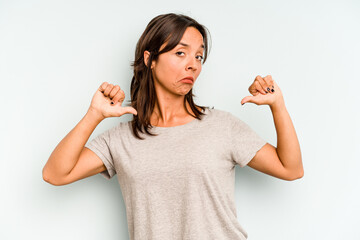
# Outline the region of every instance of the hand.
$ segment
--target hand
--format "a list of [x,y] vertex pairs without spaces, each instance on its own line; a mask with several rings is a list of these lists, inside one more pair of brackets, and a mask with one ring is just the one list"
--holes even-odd
[[284,101],[282,93],[280,89],[273,79],[272,79],[271,75],[267,75],[266,77],[262,78],[262,77],[258,75],[255,79],[253,83],[249,88],[249,92],[254,96],[246,96],[246,97],[242,99],[241,103],[242,105],[248,102],[257,104],[258,105],[264,105],[266,104],[270,106],[270,107],[276,105],[276,104],[280,104]]
[[[93,111],[97,113],[104,118],[111,117],[119,117],[125,114],[130,113],[137,115],[137,111],[132,107],[121,107],[123,100],[124,102],[125,96],[124,91],[117,85],[110,84],[104,81],[99,88],[98,88],[93,97],[90,105],[89,110]],[[110,103],[113,102],[113,104]]]

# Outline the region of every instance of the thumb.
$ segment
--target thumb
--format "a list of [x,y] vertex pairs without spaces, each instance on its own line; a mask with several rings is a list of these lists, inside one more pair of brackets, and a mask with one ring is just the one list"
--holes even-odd
[[131,113],[135,115],[137,115],[137,110],[135,108],[131,107],[123,107],[123,111],[126,113]]
[[243,105],[248,102],[253,103],[254,103],[254,96],[246,96],[246,97],[242,99],[241,104]]

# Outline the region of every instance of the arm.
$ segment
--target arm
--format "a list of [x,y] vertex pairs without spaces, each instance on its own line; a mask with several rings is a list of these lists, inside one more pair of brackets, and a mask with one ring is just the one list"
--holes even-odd
[[[269,75],[262,79],[259,75],[249,89],[254,96],[247,97],[246,96],[242,102],[252,102],[258,104],[268,104],[272,112],[277,135],[277,148],[267,143],[258,151],[254,157],[247,165],[257,170],[275,177],[286,180],[294,180],[300,178],[304,175],[300,147],[292,121],[286,108],[284,100],[280,89],[272,79],[270,75]],[[268,87],[271,88],[275,85],[275,92],[265,92]]]
[[284,101],[279,104],[270,106],[272,112],[276,130],[277,134],[277,146],[276,150],[280,160],[285,169],[292,173],[292,178],[301,178],[304,174],[300,147],[296,133],[292,121],[286,108]]
[[86,177],[94,175],[105,170],[105,166],[98,156],[90,150],[84,147],[90,136],[96,127],[104,118],[90,108],[89,110],[83,118],[64,138],[56,147],[52,153],[43,169],[43,178],[45,181],[54,185],[64,185]]
[[268,143],[258,151],[254,157],[248,164],[248,166],[264,173],[285,180],[294,180],[300,178],[304,175],[300,148],[296,133],[290,117],[287,111],[284,103],[270,107],[272,112],[277,134],[277,148]]
[[50,156],[42,172],[44,180],[54,185],[65,185],[81,179],[87,177],[97,174],[106,170],[105,166],[101,159],[95,153],[89,149],[85,148],[85,144],[96,127],[102,120],[108,117],[119,117],[125,114],[130,113],[137,115],[137,111],[132,107],[122,107],[121,105],[125,97],[124,91],[117,85],[115,85],[104,82],[97,90],[94,95],[87,113],[83,118],[65,137],[57,146]]

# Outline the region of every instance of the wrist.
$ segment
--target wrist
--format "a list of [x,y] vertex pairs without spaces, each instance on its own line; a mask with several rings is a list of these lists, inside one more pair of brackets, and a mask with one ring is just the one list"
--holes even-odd
[[94,120],[99,123],[104,119],[106,118],[98,111],[92,108],[89,108],[86,114],[86,117]]
[[282,100],[280,100],[273,103],[274,104],[269,105],[271,110],[274,111],[279,111],[286,110],[285,102]]

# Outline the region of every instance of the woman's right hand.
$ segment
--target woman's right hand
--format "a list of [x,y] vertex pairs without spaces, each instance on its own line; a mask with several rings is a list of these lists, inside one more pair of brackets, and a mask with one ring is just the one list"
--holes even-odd
[[[128,113],[132,114],[137,115],[137,110],[132,107],[122,107],[121,105],[125,98],[125,94],[123,90],[117,85],[110,84],[106,82],[103,82],[94,95],[92,99],[91,104],[89,110],[97,112],[101,116],[105,118],[112,117],[119,117],[123,115]],[[111,104],[112,101],[115,104]]]

